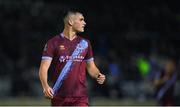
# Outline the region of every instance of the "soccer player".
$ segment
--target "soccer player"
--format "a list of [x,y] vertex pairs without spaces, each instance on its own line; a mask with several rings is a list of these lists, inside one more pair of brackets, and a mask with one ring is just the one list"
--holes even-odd
[[[99,71],[94,62],[93,54],[91,45],[89,40],[83,38],[77,35],[77,33],[82,32],[84,32],[84,28],[86,24],[84,18],[84,16],[78,11],[72,10],[68,10],[64,16],[64,28],[63,32],[50,39],[46,44],[44,48],[41,62],[39,70],[39,75],[43,89],[44,96],[51,99],[51,105],[54,106],[87,106],[89,105],[88,101],[88,97],[86,81],[86,71],[88,72],[90,76],[97,80],[98,84],[103,84],[105,80],[105,75],[104,75]],[[51,87],[48,83],[48,70],[51,64],[52,63],[55,67],[55,68],[53,72],[53,87]]]
[[159,77],[155,79],[154,83],[156,90],[156,96],[158,103],[159,106],[173,106],[174,104],[173,100],[174,90],[175,85],[177,78],[176,68],[174,60],[170,59],[169,58],[166,62],[165,60],[165,68],[161,71],[159,72],[157,77]]

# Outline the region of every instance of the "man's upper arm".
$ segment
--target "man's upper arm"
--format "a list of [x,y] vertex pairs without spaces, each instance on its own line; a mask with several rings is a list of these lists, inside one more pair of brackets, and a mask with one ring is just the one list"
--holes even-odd
[[41,60],[40,71],[45,71],[43,70],[47,71],[48,70],[50,65],[51,65],[51,61],[53,60]]
[[50,39],[46,44],[43,50],[42,58],[40,68],[42,68],[46,70],[48,69],[51,63],[51,62],[53,59],[54,54],[55,50],[55,46],[53,40],[54,42],[54,39]]
[[88,69],[95,67],[95,64],[93,60],[92,61],[88,61],[86,62],[87,66],[87,70]]
[[97,68],[94,61],[90,61],[86,62],[87,64],[86,68],[87,68],[88,73],[92,74],[90,75],[95,75],[93,74],[97,72],[96,71]]
[[88,61],[87,64],[87,70],[91,77],[96,78],[98,77],[99,71],[97,67],[96,66],[94,61]]

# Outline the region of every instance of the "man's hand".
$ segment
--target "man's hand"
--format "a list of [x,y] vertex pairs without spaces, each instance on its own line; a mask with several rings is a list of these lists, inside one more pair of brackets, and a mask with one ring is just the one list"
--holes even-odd
[[103,84],[106,78],[104,77],[106,76],[100,73],[99,74],[97,80],[97,81],[99,84]]
[[54,93],[52,88],[48,86],[49,87],[44,88],[43,92],[45,97],[49,99],[52,99],[53,97],[53,95]]

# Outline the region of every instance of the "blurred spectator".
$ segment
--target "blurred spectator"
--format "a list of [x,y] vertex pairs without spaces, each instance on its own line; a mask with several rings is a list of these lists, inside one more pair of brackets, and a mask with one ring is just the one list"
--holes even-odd
[[151,67],[149,61],[144,55],[139,55],[141,56],[137,57],[137,65],[138,71],[143,79],[146,79],[148,74],[149,74]]
[[122,73],[121,68],[120,68],[118,59],[119,59],[115,51],[114,50],[110,50],[109,53],[109,59],[108,63],[109,61],[108,68],[108,72],[109,70],[108,74],[108,78],[107,78],[109,93],[110,98],[118,98],[122,97],[121,88],[120,84],[123,76]]
[[175,66],[176,68],[175,62],[171,59],[167,60],[166,59],[164,67],[162,71],[158,72],[154,81],[154,83],[156,91],[156,98],[158,102],[158,105],[161,106],[173,106],[174,104],[174,89],[177,78],[176,70]]

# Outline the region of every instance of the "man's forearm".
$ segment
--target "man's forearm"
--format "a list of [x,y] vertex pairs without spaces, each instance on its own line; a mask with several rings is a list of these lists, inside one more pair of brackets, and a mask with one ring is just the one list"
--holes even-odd
[[42,60],[41,63],[39,71],[39,76],[43,89],[49,86],[48,83],[48,70],[51,63],[51,61],[47,60]]
[[42,70],[40,70],[39,73],[40,80],[43,88],[44,90],[44,88],[49,86],[47,80],[47,72],[46,72]]
[[100,72],[98,68],[95,67],[88,70],[88,71],[91,77],[97,79],[99,75]]

